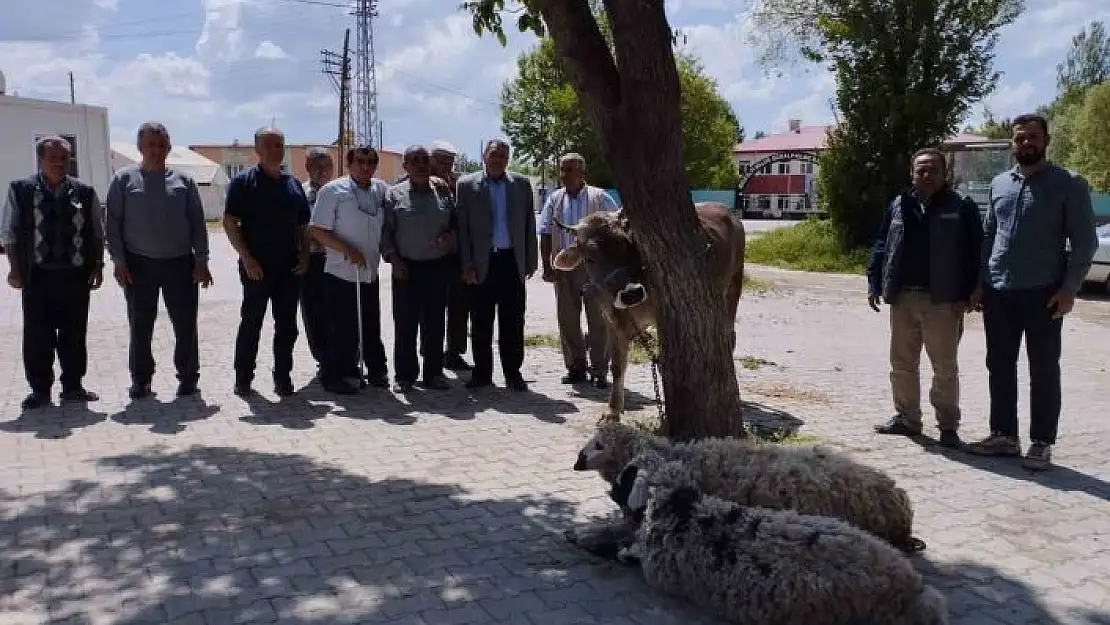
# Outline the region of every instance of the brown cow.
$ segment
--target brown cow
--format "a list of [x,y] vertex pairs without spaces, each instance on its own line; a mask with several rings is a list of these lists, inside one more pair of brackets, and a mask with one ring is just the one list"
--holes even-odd
[[[608,409],[601,418],[618,422],[624,406],[624,379],[630,342],[639,339],[644,332],[656,324],[656,309],[644,283],[646,276],[639,252],[632,239],[623,211],[616,213],[597,213],[587,216],[578,225],[570,226],[555,220],[557,225],[576,235],[576,242],[556,255],[552,262],[554,268],[569,272],[584,262],[589,288],[612,327],[611,338],[613,385],[610,392]],[[714,255],[714,272],[708,277],[715,282],[728,303],[730,318],[734,319],[742,292],[746,238],[743,224],[723,203],[707,202],[695,204],[697,216],[710,242],[705,252]],[[735,331],[730,339],[735,347]]]

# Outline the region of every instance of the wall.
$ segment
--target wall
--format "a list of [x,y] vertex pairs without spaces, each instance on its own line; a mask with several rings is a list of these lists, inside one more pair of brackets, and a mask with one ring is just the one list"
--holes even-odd
[[76,142],[75,166],[78,177],[95,188],[101,201],[105,198],[112,173],[108,132],[108,117],[106,108],[6,96],[0,97],[0,189],[6,189],[11,181],[25,177],[37,171],[34,143],[37,136],[53,134],[74,136]]
[[[257,164],[257,157],[251,145],[190,145],[190,149],[222,165],[229,177],[233,177],[239,170]],[[380,163],[375,176],[391,184],[403,173],[401,154],[386,150],[379,151]],[[304,160],[307,150],[315,145],[298,144],[286,146],[285,165],[290,172],[300,180],[307,180],[308,176],[304,166]],[[341,157],[337,146],[318,146],[327,147],[337,165]]]

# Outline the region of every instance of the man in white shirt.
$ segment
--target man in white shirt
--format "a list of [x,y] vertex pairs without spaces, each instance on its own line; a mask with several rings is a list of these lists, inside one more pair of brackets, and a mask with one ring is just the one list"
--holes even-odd
[[[598,211],[615,212],[619,209],[611,196],[603,189],[585,183],[585,159],[578,153],[569,153],[560,158],[560,176],[563,186],[553,191],[545,203],[538,221],[540,240],[540,255],[543,265],[542,280],[554,284],[561,347],[568,374],[561,379],[564,384],[574,384],[591,380],[596,388],[603,389],[608,387],[606,372],[610,365],[609,328],[596,302],[587,288],[586,270],[582,265],[569,272],[559,271],[553,268],[551,259],[562,250],[574,243],[573,235],[555,226],[553,217],[567,225],[574,225],[588,215]],[[588,333],[584,338],[581,328],[581,315],[585,304]]]
[[[318,191],[309,227],[312,239],[328,249],[324,270],[331,322],[327,346],[328,354],[323,385],[326,391],[341,394],[355,394],[358,388],[358,323],[362,324],[363,345],[362,352],[371,386],[388,387],[387,361],[381,331],[378,270],[380,259],[380,244],[385,216],[384,204],[389,185],[374,177],[380,157],[373,147],[353,147],[345,154],[349,175],[330,181]],[[358,320],[356,296],[361,291],[362,319]]]

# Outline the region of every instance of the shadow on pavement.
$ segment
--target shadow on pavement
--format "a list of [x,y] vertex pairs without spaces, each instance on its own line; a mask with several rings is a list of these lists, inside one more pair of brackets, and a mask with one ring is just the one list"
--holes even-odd
[[172,401],[164,402],[152,397],[129,401],[124,410],[111,416],[111,420],[124,425],[149,425],[151,433],[162,434],[177,434],[185,431],[188,423],[206,420],[220,411],[220,405],[209,403],[203,399],[203,393],[192,397],[176,397]]
[[757,402],[743,401],[744,419],[749,429],[753,431],[762,438],[768,438],[772,439],[785,438],[797,434],[805,422],[801,419],[781,409]]
[[33,410],[21,412],[16,419],[0,423],[0,431],[12,433],[34,433],[35,438],[53,440],[66,438],[72,435],[76,430],[101,423],[108,418],[107,412],[94,411],[85,403],[66,403],[61,405],[53,405]]

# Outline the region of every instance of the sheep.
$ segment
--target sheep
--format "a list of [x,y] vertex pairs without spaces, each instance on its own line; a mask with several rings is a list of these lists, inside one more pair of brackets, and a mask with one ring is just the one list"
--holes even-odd
[[925,584],[919,572],[903,554],[885,542],[836,518],[801,515],[794,511],[742,506],[701,492],[688,464],[663,459],[657,467],[630,465],[618,480],[634,482],[626,506],[644,512],[634,547],[625,550],[636,557],[647,585],[671,595],[681,597],[731,622],[758,625],[793,623],[812,625],[845,625],[861,623],[880,625],[948,625],[947,601],[936,589]]
[[794,510],[803,514],[836,517],[872,533],[910,554],[925,549],[925,543],[912,535],[913,509],[908,494],[883,472],[820,446],[798,446],[756,442],[746,439],[705,439],[675,444],[627,425],[607,423],[601,425],[579,452],[574,470],[596,470],[609,484],[614,484],[621,470],[638,455],[650,451],[667,458],[680,459],[692,466],[700,488],[707,493],[742,505]]

